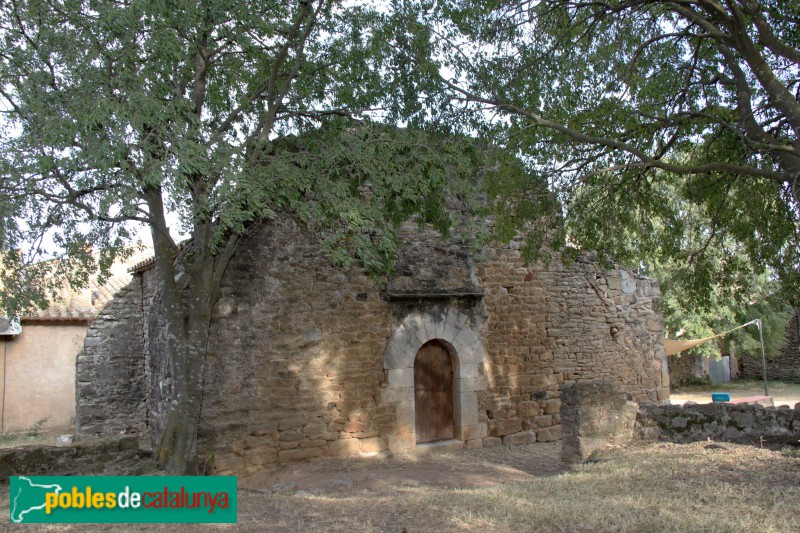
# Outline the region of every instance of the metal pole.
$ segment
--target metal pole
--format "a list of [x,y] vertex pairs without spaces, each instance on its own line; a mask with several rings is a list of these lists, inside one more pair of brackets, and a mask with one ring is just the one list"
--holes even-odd
[[763,334],[762,324],[760,319],[756,319],[755,322],[757,323],[759,330],[761,347],[762,355],[762,363],[764,382],[764,386],[765,396],[769,396],[768,391],[766,368],[765,351],[764,347]]

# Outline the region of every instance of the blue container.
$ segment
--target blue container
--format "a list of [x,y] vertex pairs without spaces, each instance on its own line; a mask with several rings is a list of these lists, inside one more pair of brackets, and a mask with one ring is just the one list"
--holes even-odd
[[713,393],[711,394],[712,398],[712,402],[717,403],[729,402],[731,398],[729,393],[716,392],[718,393]]

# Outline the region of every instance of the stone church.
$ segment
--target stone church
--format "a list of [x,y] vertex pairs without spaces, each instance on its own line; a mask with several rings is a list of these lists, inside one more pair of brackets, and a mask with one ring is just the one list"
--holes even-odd
[[[475,254],[411,223],[406,228],[394,278],[380,288],[359,270],[343,271],[332,264],[321,251],[317,238],[288,216],[266,224],[244,240],[227,271],[220,300],[215,308],[206,366],[206,386],[198,444],[202,465],[209,472],[245,475],[268,464],[320,457],[393,451],[421,451],[433,447],[475,448],[561,439],[560,394],[564,383],[600,379],[620,384],[635,400],[656,402],[668,399],[670,381],[663,365],[663,321],[657,310],[659,291],[656,281],[622,269],[604,270],[586,253],[568,266],[559,261],[525,265],[516,241]],[[135,266],[133,282],[121,290],[91,325],[76,367],[77,431],[96,434],[143,433],[158,434],[162,427],[160,403],[168,383],[157,348],[159,327],[152,260]]]

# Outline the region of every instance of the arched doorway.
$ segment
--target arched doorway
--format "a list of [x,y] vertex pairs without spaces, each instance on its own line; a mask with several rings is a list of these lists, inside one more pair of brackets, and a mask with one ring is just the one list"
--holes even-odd
[[414,363],[415,416],[416,420],[416,443],[426,443],[454,439],[453,406],[453,368],[452,359],[447,348],[441,341],[431,340],[423,345],[417,352]]

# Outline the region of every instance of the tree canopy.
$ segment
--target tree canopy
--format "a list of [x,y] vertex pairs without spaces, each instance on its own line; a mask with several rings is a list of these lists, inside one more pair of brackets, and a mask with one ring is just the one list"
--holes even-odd
[[[374,127],[372,119],[391,121],[420,107],[416,95],[428,81],[415,71],[408,55],[422,56],[431,40],[427,27],[415,23],[412,11],[331,0],[256,3],[232,0],[127,0],[108,2],[85,0],[17,0],[0,4],[0,109],[5,117],[0,142],[0,207],[3,215],[2,304],[7,314],[44,301],[53,285],[38,282],[37,258],[69,257],[63,273],[78,285],[95,266],[90,247],[101,250],[100,268],[107,268],[130,235],[130,222],[146,223],[152,234],[172,388],[167,393],[170,411],[157,453],[162,464],[174,472],[192,472],[211,309],[218,298],[220,281],[239,241],[252,224],[284,212],[300,218],[321,234],[332,257],[342,262],[357,258],[369,269],[384,269],[394,251],[393,226],[414,213],[446,229],[445,191],[469,193],[456,182],[478,155],[470,143],[450,141],[432,142],[417,132]],[[172,212],[190,241],[179,249],[167,221]],[[55,248],[45,250],[48,231]]]
[[[568,242],[606,252],[629,266],[644,268],[674,259],[688,296],[701,303],[711,284],[744,298],[750,277],[774,272],[797,303],[800,292],[798,206],[800,105],[798,7],[775,0],[686,1],[624,0],[593,2],[542,0],[393,0],[374,5],[338,0],[303,0],[257,4],[241,0],[15,0],[0,4],[0,180],[2,305],[7,313],[44,301],[54,276],[43,282],[36,258],[67,256],[73,283],[81,283],[95,265],[89,246],[101,250],[100,267],[105,270],[130,236],[130,222],[146,223],[152,235],[172,380],[168,422],[157,451],[161,463],[175,473],[193,470],[209,322],[224,271],[248,227],[281,212],[292,213],[320,233],[331,256],[344,264],[356,257],[369,269],[386,269],[394,252],[393,226],[415,213],[446,231],[455,224],[447,208],[448,193],[475,207],[479,200],[495,211],[498,235],[527,230],[532,249]],[[419,127],[482,136],[505,147],[508,152],[482,151],[463,137],[432,137]],[[179,250],[167,214],[175,213],[190,242]],[[374,121],[411,126],[406,131],[376,126]],[[56,249],[44,250],[48,231]]]
[[[796,304],[800,301],[800,98],[800,8],[794,3],[775,0],[688,1],[624,0],[601,2],[540,0],[442,1],[436,15],[445,21],[435,25],[443,68],[439,122],[475,130],[496,139],[525,159],[532,171],[545,176],[562,205],[566,222],[563,237],[582,247],[601,250],[629,266],[640,267],[642,260],[670,258],[680,261],[691,290],[684,295],[700,306],[709,307],[709,286],[725,287],[745,297],[744,277],[769,272],[781,279],[784,295]],[[691,228],[692,212],[705,221],[698,232]]]

